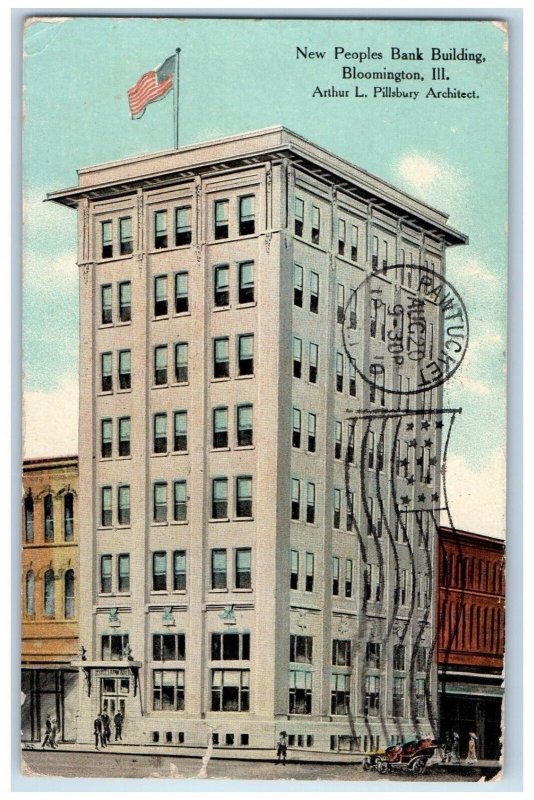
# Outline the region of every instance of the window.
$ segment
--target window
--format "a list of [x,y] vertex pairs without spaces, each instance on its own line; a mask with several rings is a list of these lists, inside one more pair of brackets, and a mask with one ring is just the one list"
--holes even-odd
[[293,337],[293,377],[297,378],[301,378],[302,358],[302,340],[296,337]]
[[334,488],[333,511],[333,526],[336,530],[340,528],[341,516],[341,490],[337,488]]
[[229,305],[229,269],[228,265],[221,265],[214,268],[214,303],[215,307],[225,307]]
[[239,304],[250,303],[254,301],[254,266],[253,262],[245,262],[240,264],[239,263],[238,272],[238,300]]
[[119,385],[120,389],[131,389],[131,350],[123,350],[119,352]]
[[101,490],[101,527],[111,527],[112,523],[112,488],[109,486],[104,486]]
[[355,449],[354,445],[355,441],[355,426],[353,422],[349,422],[347,426],[347,445],[346,458],[348,463],[354,463]]
[[254,373],[254,363],[253,352],[254,336],[250,334],[238,336],[238,373],[240,376],[251,375]]
[[354,493],[349,491],[348,490],[346,500],[346,527],[348,531],[352,531],[354,524]]
[[155,237],[154,242],[155,249],[160,249],[167,248],[168,244],[167,229],[167,212],[163,210],[155,212],[154,218],[154,233]]
[[338,219],[338,254],[342,256],[345,254],[346,225],[345,220],[341,219]]
[[318,362],[319,354],[319,349],[317,344],[310,342],[309,349],[309,382],[314,384],[317,383]]
[[296,550],[291,550],[290,557],[290,588],[296,590],[298,589],[299,558],[299,552]]
[[251,548],[236,548],[235,563],[235,589],[251,589]]
[[214,339],[214,378],[229,378],[229,340],[226,338],[218,338]]
[[369,469],[374,469],[374,455],[375,451],[374,442],[374,434],[372,431],[368,431],[367,436],[367,465]]
[[74,533],[74,496],[72,492],[68,492],[64,494],[63,503],[63,517],[64,537],[64,541],[72,541]]
[[335,452],[334,454],[336,459],[341,459],[342,451],[342,423],[339,421],[335,421]]
[[187,494],[186,481],[175,481],[174,484],[173,507],[173,517],[174,521],[187,521]]
[[406,605],[408,598],[408,573],[405,569],[400,572],[400,583],[397,592],[399,601],[401,605]]
[[123,417],[119,419],[119,457],[130,456],[131,427],[131,422],[130,417]]
[[380,705],[380,676],[368,675],[365,679],[365,713],[369,716],[378,716]]
[[155,482],[153,490],[153,522],[167,522],[167,484],[164,482]]
[[227,478],[214,478],[212,482],[212,519],[228,519],[228,482]]
[[248,661],[250,658],[250,633],[232,633],[211,633],[211,661]]
[[356,395],[356,369],[351,359],[349,359],[349,395],[355,397]]
[[312,676],[311,672],[302,670],[289,670],[289,714],[311,714],[312,694]]
[[334,639],[332,645],[332,665],[337,666],[342,666],[351,667],[351,640],[346,640]]
[[310,312],[317,314],[319,310],[319,274],[311,270],[310,275],[310,289],[309,308]]
[[417,647],[416,660],[416,670],[420,672],[425,672],[427,668],[427,648],[422,646]]
[[213,437],[212,441],[214,449],[223,448],[228,448],[228,409],[224,407],[213,409]]
[[119,283],[119,317],[121,322],[126,322],[131,321],[131,283],[129,281]]
[[183,206],[175,209],[175,246],[191,245],[192,236],[191,229],[191,206]]
[[169,634],[153,634],[152,639],[152,661],[184,661],[186,657],[185,642],[185,634],[181,633],[173,633]]
[[112,593],[112,555],[102,555],[100,561],[100,593]]
[[179,272],[175,274],[175,312],[178,314],[189,312],[188,281],[188,272]]
[[316,415],[310,412],[308,414],[308,435],[307,448],[308,452],[312,453],[316,451]]
[[108,324],[112,323],[112,288],[111,284],[107,284],[101,286],[101,318],[102,324]]
[[300,480],[293,478],[291,482],[291,520],[300,520]]
[[130,509],[130,485],[119,485],[118,490],[118,525],[130,525],[131,512]]
[[350,675],[333,673],[331,676],[331,715],[346,715],[349,713],[350,699]]
[[187,439],[187,411],[178,411],[174,413],[174,452],[182,452],[187,451],[188,444]]
[[248,518],[252,517],[252,479],[249,475],[245,477],[238,477],[236,480],[236,517],[241,518]]
[[226,711],[245,712],[249,710],[249,670],[224,670],[214,669],[212,673],[211,702],[211,711]]
[[332,560],[332,596],[339,596],[339,585],[340,571],[339,558],[333,555]]
[[366,645],[366,665],[371,668],[380,669],[381,657],[381,647],[380,643],[368,641]]
[[349,290],[349,301],[347,304],[346,309],[348,309],[349,327],[352,329],[356,329],[357,325],[357,298],[355,290]]
[[307,663],[311,664],[313,659],[313,637],[309,636],[295,635],[291,634],[290,637],[290,649],[289,658],[290,662],[299,663]]
[[306,523],[315,523],[315,500],[316,496],[314,483],[308,482],[307,487],[306,519]]
[[405,678],[396,676],[393,679],[392,709],[392,713],[393,717],[403,717],[405,708]]
[[293,412],[292,416],[293,420],[292,445],[295,448],[300,448],[301,440],[301,412],[298,408],[293,408]]
[[339,393],[343,391],[343,354],[338,352],[336,355],[336,389]]
[[388,264],[388,243],[385,239],[383,242],[383,251],[382,266],[384,269],[387,268]]
[[155,385],[165,385],[167,382],[167,345],[161,345],[154,348],[154,381]]
[[28,494],[24,500],[25,522],[25,540],[28,544],[34,541],[34,504],[32,495]]
[[113,242],[112,221],[105,221],[101,223],[101,233],[102,255],[103,259],[113,257]]
[[129,645],[129,638],[128,634],[107,634],[101,636],[101,642],[102,660],[107,661],[120,661],[124,659]]
[[384,367],[379,364],[370,364],[369,371],[373,378],[373,382],[369,388],[369,399],[371,403],[375,403],[377,391],[378,389],[379,402],[383,407],[385,404],[385,397],[384,386],[385,376]]
[[167,275],[161,275],[154,278],[154,315],[157,317],[167,315],[168,311],[167,288]]
[[112,353],[101,353],[101,388],[102,392],[111,392],[113,388],[112,367]]
[[294,277],[293,300],[293,304],[298,307],[302,308],[303,304],[303,267],[295,264],[294,267]]
[[167,415],[164,413],[159,413],[154,415],[153,426],[153,453],[167,453]]
[[227,200],[220,200],[215,202],[215,238],[216,240],[228,238],[229,232],[228,220],[229,218],[229,204]]
[[53,570],[49,568],[44,575],[44,617],[55,617],[55,578]]
[[345,287],[341,284],[337,284],[337,324],[343,324],[344,319],[345,307]]
[[154,552],[152,562],[152,587],[153,591],[167,591],[167,554],[163,551],[159,552]]
[[351,225],[351,260],[356,262],[358,258],[358,244],[359,232],[357,226]]
[[118,557],[118,592],[122,593],[130,591],[130,554],[120,554]]
[[253,443],[253,405],[243,405],[237,407],[237,446],[251,446]]
[[378,266],[378,250],[379,244],[378,237],[374,236],[372,238],[372,268],[377,270]]
[[188,347],[187,343],[177,343],[175,346],[175,375],[177,383],[183,383],[188,381]]
[[294,210],[295,218],[295,235],[302,237],[303,235],[304,213],[304,202],[301,198],[295,197],[295,206]]
[[380,567],[376,564],[371,564],[370,567],[370,599],[377,602],[381,601],[382,593],[381,576],[381,572]]
[[384,435],[380,434],[378,441],[377,454],[377,469],[382,472],[384,469]]
[[345,559],[345,597],[349,599],[352,595],[352,587],[353,583],[352,579],[353,573],[353,564],[352,559]]
[[227,553],[225,549],[213,549],[211,552],[211,589],[227,589]]
[[240,198],[239,199],[239,236],[254,234],[255,230],[254,196],[245,196]]
[[25,596],[26,612],[27,616],[35,616],[35,573],[31,570],[29,570],[26,575],[25,592]]
[[187,584],[186,561],[186,550],[179,550],[174,552],[173,557],[173,591],[185,591]]
[[312,215],[311,238],[313,244],[319,244],[320,234],[320,209],[317,207],[312,205]]
[[112,455],[112,419],[106,418],[101,420],[101,458],[110,458]]
[[153,710],[170,711],[183,711],[185,708],[185,670],[153,670]]
[[417,678],[415,682],[415,709],[417,717],[424,717],[426,708],[425,680],[424,678]]
[[125,217],[119,219],[119,247],[120,255],[130,255],[133,251],[132,222],[131,217]]
[[306,552],[306,569],[305,592],[313,592],[314,584],[314,554]]
[[395,644],[393,647],[393,670],[405,670],[405,646],[401,644]]

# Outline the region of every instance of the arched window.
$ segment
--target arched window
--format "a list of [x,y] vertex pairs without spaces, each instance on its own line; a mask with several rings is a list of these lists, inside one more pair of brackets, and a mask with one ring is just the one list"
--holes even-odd
[[55,584],[54,573],[51,568],[44,573],[44,615],[47,617],[55,617]]
[[64,496],[64,537],[65,541],[72,541],[74,537],[74,497],[71,492],[67,492]]
[[35,575],[33,570],[29,570],[26,575],[26,585],[25,587],[26,595],[25,599],[26,603],[26,612],[27,616],[35,616]]
[[32,494],[28,494],[25,498],[24,502],[25,516],[25,540],[28,544],[34,541],[34,506]]
[[53,501],[53,498],[51,494],[47,494],[44,499],[44,537],[45,541],[53,541],[54,537]]
[[75,585],[74,576],[74,571],[70,569],[65,572],[64,583],[64,615],[65,619],[73,619],[75,616],[75,598],[74,589]]

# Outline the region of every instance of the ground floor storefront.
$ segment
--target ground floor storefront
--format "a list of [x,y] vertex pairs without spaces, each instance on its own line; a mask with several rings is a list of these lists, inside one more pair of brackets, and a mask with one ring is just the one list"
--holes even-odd
[[500,676],[474,677],[447,675],[440,683],[440,728],[441,736],[445,736],[448,732],[456,732],[459,736],[459,752],[461,759],[467,756],[468,744],[471,733],[475,733],[477,740],[477,758],[495,760],[500,758],[502,746],[502,706],[503,690]]
[[78,692],[78,670],[65,666],[34,665],[22,669],[21,678],[22,701],[21,706],[21,733],[23,742],[42,742],[44,738],[47,718],[55,722],[58,742],[75,742],[77,735]]

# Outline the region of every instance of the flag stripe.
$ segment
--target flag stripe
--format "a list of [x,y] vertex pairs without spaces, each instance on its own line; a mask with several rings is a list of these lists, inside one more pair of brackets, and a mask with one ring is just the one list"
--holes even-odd
[[176,56],[171,56],[157,68],[149,71],[141,76],[137,83],[127,91],[131,115],[135,118],[142,116],[147,105],[162,98],[173,88],[174,68]]

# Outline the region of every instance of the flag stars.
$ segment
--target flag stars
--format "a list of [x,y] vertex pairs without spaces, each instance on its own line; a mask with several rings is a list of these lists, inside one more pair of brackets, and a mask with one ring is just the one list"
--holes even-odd
[[430,426],[430,425],[429,421],[426,420],[422,422],[421,427],[424,430],[428,430]]
[[422,467],[424,464],[424,459],[422,456],[416,460],[416,463],[417,465]]
[[439,500],[439,494],[437,493],[433,493],[431,497],[432,501],[434,502],[438,502]]
[[400,498],[401,502],[401,504],[406,505],[408,505],[410,501],[408,495],[404,495],[404,496]]
[[413,439],[412,439],[408,442],[408,446],[411,447],[416,447],[417,445],[417,439],[415,438]]
[[425,500],[425,494],[419,494],[418,497],[418,501],[420,502],[424,502]]
[[407,478],[407,483],[410,485],[414,485],[415,479],[413,475],[412,475]]
[[408,423],[407,422],[406,429],[408,431],[412,431],[414,428],[414,423],[412,422]]
[[431,466],[435,466],[437,462],[437,461],[436,457],[431,457],[429,460],[429,465]]
[[437,422],[436,420],[436,428],[440,429],[443,428],[443,422],[442,420],[438,420]]

